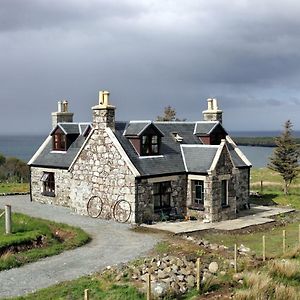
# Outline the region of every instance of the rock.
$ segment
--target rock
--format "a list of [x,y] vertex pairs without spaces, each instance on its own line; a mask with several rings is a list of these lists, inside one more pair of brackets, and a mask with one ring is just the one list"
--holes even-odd
[[163,270],[158,270],[158,278],[160,279],[164,279],[170,276],[169,275],[168,273],[167,273]]
[[212,277],[212,274],[208,272],[204,272],[203,275],[202,279],[202,283],[205,283],[208,279]]
[[220,271],[220,275],[222,276],[226,275],[226,272],[224,271]]
[[183,281],[184,279],[184,275],[178,275],[177,277],[179,281]]
[[204,246],[208,246],[209,244],[210,243],[206,240],[204,240],[202,241]]
[[216,262],[211,262],[209,265],[209,271],[214,274],[218,271],[218,263]]
[[187,286],[190,288],[194,287],[195,283],[195,277],[192,275],[190,275],[186,277]]
[[232,278],[234,279],[232,280],[238,281],[244,278],[244,274],[242,273],[235,273],[236,274],[233,274]]
[[184,275],[186,275],[186,276],[191,274],[191,270],[187,268],[182,268],[180,272]]
[[180,282],[178,283],[180,292],[183,294],[187,291],[187,289],[184,283]]
[[177,265],[175,265],[175,264],[171,266],[171,268],[173,272],[177,273],[178,269],[179,269]]
[[155,282],[151,284],[152,295],[157,298],[161,298],[167,294],[168,288],[168,284],[167,284],[163,282]]
[[179,294],[180,290],[180,289],[179,285],[175,282],[172,282],[171,285],[171,287],[173,291],[175,294],[175,295]]
[[211,244],[210,247],[211,250],[218,250],[219,246],[216,244]]
[[245,247],[242,243],[238,249],[239,252],[246,253],[250,252],[252,250],[250,248],[246,247]]
[[189,235],[186,239],[190,241],[194,241],[194,238],[190,236]]

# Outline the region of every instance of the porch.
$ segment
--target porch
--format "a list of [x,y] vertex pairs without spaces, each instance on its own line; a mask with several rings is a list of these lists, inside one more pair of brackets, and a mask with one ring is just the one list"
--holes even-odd
[[151,225],[143,224],[140,226],[147,228],[166,231],[176,234],[186,233],[205,230],[210,229],[214,229],[230,231],[239,229],[255,225],[259,225],[267,223],[274,222],[275,220],[269,217],[271,217],[285,213],[293,212],[295,210],[291,208],[268,206],[252,206],[250,210],[241,211],[236,219],[229,220],[211,223],[205,223],[202,221],[189,221],[159,222]]

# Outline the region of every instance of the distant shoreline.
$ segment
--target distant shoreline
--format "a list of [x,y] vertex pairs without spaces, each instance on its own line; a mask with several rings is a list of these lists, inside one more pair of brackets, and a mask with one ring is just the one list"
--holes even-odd
[[[244,146],[250,146],[269,147],[274,147],[276,146],[275,141],[275,137],[271,137],[267,136],[263,137],[245,137],[235,136],[237,137],[233,137],[233,139],[237,145]],[[299,137],[295,137],[295,140],[298,145],[300,145],[300,139]]]

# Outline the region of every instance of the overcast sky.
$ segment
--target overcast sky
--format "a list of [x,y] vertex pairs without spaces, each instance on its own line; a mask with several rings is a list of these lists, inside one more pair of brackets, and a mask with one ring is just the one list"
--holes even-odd
[[112,104],[117,107],[117,120],[128,120],[155,119],[167,105],[174,106],[178,116],[190,120],[200,120],[208,97],[218,97],[220,107],[223,111],[224,126],[230,130],[276,130],[281,128],[284,121],[291,119],[295,129],[300,130],[300,1],[251,0],[185,0],[164,1],[122,0],[0,0],[0,133],[47,133],[51,128],[51,112],[57,110],[57,100],[67,99],[76,121],[91,121],[91,106],[98,104],[98,90],[110,90]]

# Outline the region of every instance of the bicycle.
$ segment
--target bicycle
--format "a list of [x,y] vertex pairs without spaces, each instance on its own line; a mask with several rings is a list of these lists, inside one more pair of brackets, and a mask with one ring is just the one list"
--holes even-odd
[[[123,199],[117,199],[110,207],[110,212],[113,217],[117,222],[124,223],[128,221],[131,215],[132,211],[131,205],[130,204],[127,200]],[[87,209],[88,215],[92,217],[93,218],[99,218],[103,210],[104,201],[98,196],[95,195],[90,198],[87,203]]]

